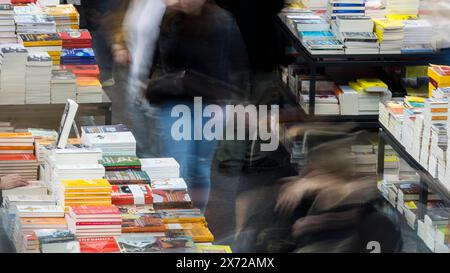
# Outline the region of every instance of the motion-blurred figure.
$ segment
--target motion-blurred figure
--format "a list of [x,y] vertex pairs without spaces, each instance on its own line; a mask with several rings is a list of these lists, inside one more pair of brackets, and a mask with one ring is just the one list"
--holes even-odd
[[450,38],[449,34],[450,30],[450,1],[446,0],[421,0],[421,17],[431,22],[434,28],[435,33],[436,47],[442,51],[442,62],[439,64],[446,65],[450,65]]

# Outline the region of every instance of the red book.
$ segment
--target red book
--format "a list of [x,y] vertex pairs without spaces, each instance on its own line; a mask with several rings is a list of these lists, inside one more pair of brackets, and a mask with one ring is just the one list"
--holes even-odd
[[89,31],[85,29],[69,29],[71,30],[66,30],[59,32],[59,34],[63,43],[72,44],[86,44],[91,42],[92,41],[92,37]]
[[114,237],[88,237],[86,238],[79,238],[80,247],[81,253],[116,253],[120,252],[120,250],[118,246]]
[[69,70],[78,77],[92,77],[99,78],[100,73],[99,66],[97,65],[67,65],[65,66],[61,66],[61,69],[65,70]]
[[70,207],[70,214],[77,218],[91,218],[95,215],[95,218],[114,218],[119,217],[120,219],[120,212],[119,210],[116,206],[113,205],[109,206],[78,206]]
[[100,226],[111,225],[109,226],[117,225],[121,226],[122,225],[122,221],[117,221],[111,222],[107,221],[109,222],[78,222],[77,221],[76,226]]
[[112,188],[112,193],[111,195],[112,199],[112,203],[115,205],[149,205],[153,203],[153,196],[151,188],[147,185],[113,185]]
[[32,163],[37,162],[37,160],[35,156],[30,154],[0,154],[0,162],[4,161],[17,162],[23,163],[28,162]]

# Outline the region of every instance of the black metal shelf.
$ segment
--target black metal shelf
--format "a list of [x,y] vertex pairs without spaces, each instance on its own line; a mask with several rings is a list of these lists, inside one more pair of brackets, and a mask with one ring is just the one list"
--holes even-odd
[[440,57],[439,52],[427,53],[413,53],[391,54],[313,54],[304,46],[295,30],[291,26],[287,24],[283,18],[284,14],[280,14],[275,20],[283,32],[284,36],[289,40],[298,51],[302,53],[308,63],[313,63],[316,67],[335,66],[379,66],[402,65],[427,65]]
[[[446,203],[450,204],[450,192],[440,183],[438,179],[434,178],[425,168],[410,155],[396,138],[381,124],[380,125],[381,128],[379,133],[378,170],[378,175],[382,177],[384,170],[384,157],[385,147],[386,143],[390,145],[399,155],[402,158],[413,168],[417,171],[421,178],[421,183],[423,190],[420,196],[420,202],[424,205],[422,210],[426,210],[426,205],[428,202],[428,198],[427,194],[429,189],[434,193],[439,195],[440,198]],[[421,216],[424,216],[425,212],[426,211],[422,211]]]

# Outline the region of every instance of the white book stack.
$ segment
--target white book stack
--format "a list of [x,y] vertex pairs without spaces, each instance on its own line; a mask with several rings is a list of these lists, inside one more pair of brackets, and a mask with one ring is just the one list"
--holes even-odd
[[27,49],[21,45],[15,44],[8,45],[4,45],[0,48],[2,57],[1,64],[0,82],[1,86],[0,91],[0,104],[7,104],[16,105],[25,104],[25,92],[26,66],[28,55]]
[[441,170],[442,172],[442,164],[444,167],[446,163],[447,138],[447,125],[443,123],[439,123],[437,124],[433,124],[431,130],[430,158],[429,161],[429,171],[432,176],[436,178],[440,176],[445,175],[445,166],[443,171],[443,174],[438,171]]
[[387,14],[400,14],[417,15],[419,12],[420,0],[387,0],[386,5]]
[[336,21],[332,23],[332,28],[333,32],[336,36],[344,45],[346,54],[379,54],[379,46],[378,39],[373,32],[374,24],[371,18],[367,16],[362,15],[360,16],[337,16]]
[[[340,115],[340,109],[338,99],[334,93],[330,92],[328,93],[326,92],[316,94],[315,101],[315,115]],[[300,105],[307,114],[309,114],[309,94],[300,94]]]
[[0,3],[0,44],[12,44],[17,43],[16,27],[14,17],[14,8],[10,1],[3,1],[1,2]]
[[146,159],[140,159],[141,163],[141,169],[147,173],[151,180],[161,179],[168,178],[180,178],[180,166],[178,162],[173,158],[148,158]]
[[15,14],[15,20],[18,34],[49,34],[57,32],[55,22],[53,17],[45,14]]
[[429,165],[429,154],[431,142],[431,124],[425,120],[424,121],[423,132],[421,146],[420,159],[419,163],[426,169],[428,169]]
[[13,195],[34,195],[32,196],[40,195],[38,196],[44,195],[48,195],[48,187],[41,181],[33,181],[28,186],[7,190],[3,190],[1,193],[3,198],[6,199],[8,196]]
[[45,181],[49,181],[51,185],[50,186],[55,189],[59,188],[60,181],[64,179],[70,179],[68,180],[79,179],[91,180],[94,179],[102,179],[106,173],[103,165],[98,164],[102,157],[102,153],[100,149],[82,148],[69,148],[67,149],[55,149],[51,151],[51,155],[45,157],[44,161],[45,166],[44,171]]
[[365,15],[365,1],[363,0],[329,0],[328,7],[328,15],[329,19],[334,20],[335,20],[337,16],[343,15],[344,16],[348,15],[350,16],[357,15],[355,16],[361,15]]
[[420,158],[423,140],[423,133],[425,129],[423,115],[419,114],[415,117],[414,124],[414,129],[413,133],[414,135],[413,137],[415,145],[413,145],[411,154],[416,161],[420,163]]
[[77,83],[77,102],[80,103],[98,103],[102,102],[103,94],[103,89],[101,84],[99,80],[95,78],[91,78],[91,79],[82,83],[81,84],[79,80]]
[[18,205],[19,206],[55,206],[56,204],[56,200],[54,196],[50,195],[8,195],[3,201],[4,208],[8,209],[9,210],[16,210]]
[[81,143],[88,147],[97,148],[102,150],[103,156],[136,156],[136,140],[134,136],[131,131],[124,131],[108,132],[106,131],[97,133],[89,130],[89,127],[82,127]]
[[404,33],[404,25],[399,21],[387,19],[378,19],[374,20],[375,24],[375,32],[380,42],[380,54],[400,54],[402,51],[403,42],[405,34]]
[[406,20],[402,21],[405,27],[404,30],[405,35],[402,50],[403,53],[411,53],[432,52],[433,50],[432,44],[434,31],[431,23],[426,20]]
[[351,151],[354,163],[355,172],[361,174],[370,174],[372,175],[376,173],[377,169],[377,156],[374,149],[372,144],[369,143],[365,144],[359,144],[351,146]]
[[28,57],[26,75],[26,95],[25,100],[26,104],[49,104],[51,101],[51,92],[52,64],[52,60],[50,56],[47,52],[43,52],[39,53],[29,53]]
[[76,77],[71,71],[67,70],[52,70],[51,89],[51,104],[65,104],[67,101],[67,99],[76,100]]
[[357,115],[359,114],[358,97],[359,97],[358,92],[355,91],[352,87],[348,86],[339,86],[338,96],[341,116],[342,115]]

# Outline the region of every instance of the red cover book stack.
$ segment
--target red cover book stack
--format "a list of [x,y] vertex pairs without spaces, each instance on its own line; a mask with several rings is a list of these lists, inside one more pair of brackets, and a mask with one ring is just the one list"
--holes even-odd
[[59,32],[62,41],[62,45],[64,49],[86,48],[92,48],[92,37],[89,31],[88,30],[80,29],[71,29],[67,30],[64,30]]
[[153,204],[153,194],[151,188],[147,185],[113,185],[112,188],[112,192],[111,196],[112,198],[112,203],[119,206],[128,205],[149,205]]
[[73,206],[75,207],[70,207],[69,212],[66,217],[69,229],[78,237],[103,236],[121,236],[122,218],[119,209],[115,206]]

